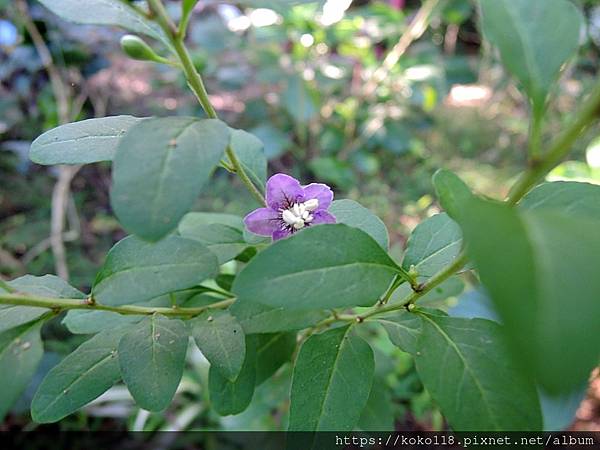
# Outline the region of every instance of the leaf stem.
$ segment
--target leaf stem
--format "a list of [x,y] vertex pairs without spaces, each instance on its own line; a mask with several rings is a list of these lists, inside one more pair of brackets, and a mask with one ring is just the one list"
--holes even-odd
[[413,291],[418,291],[420,288],[417,278],[410,272],[399,266],[397,270],[399,274],[397,278],[391,287],[392,287],[394,291],[397,287],[405,281],[409,283]]
[[463,267],[467,261],[467,254],[463,251],[456,257],[452,263],[441,270],[433,276],[425,283],[421,285],[419,291],[414,291],[404,298],[403,301],[386,306],[375,306],[368,312],[360,316],[361,321],[363,321],[370,317],[406,308],[415,303],[420,298],[453,275]]
[[[184,42],[184,34],[179,31],[172,21],[164,7],[161,0],[147,0],[151,10],[154,14],[158,23],[168,37],[180,62],[189,86],[194,93],[203,109],[209,118],[218,119],[217,113],[210,101],[209,97],[202,78],[194,65],[188,50]],[[265,200],[262,194],[251,181],[230,145],[226,149],[226,154],[233,168],[242,182],[253,196],[261,205],[265,205]]]
[[544,112],[544,108],[539,108],[534,106],[532,110],[532,115],[530,127],[529,140],[529,158],[530,162],[534,164],[540,158],[541,154],[541,140]]
[[95,302],[91,302],[87,299],[69,299],[49,298],[17,293],[10,293],[8,294],[0,294],[0,304],[22,306],[26,306],[47,308],[58,312],[67,310],[76,309],[113,312],[125,315],[149,315],[157,313],[167,316],[188,317],[192,317],[210,309],[224,309],[231,305],[235,300],[234,298],[227,299],[204,306],[192,308],[166,307],[148,307],[131,305],[115,306],[104,305]]
[[573,121],[570,124],[562,133],[554,143],[546,155],[542,159],[535,161],[531,167],[526,171],[513,187],[507,199],[508,203],[514,205],[537,183],[565,157],[570,151],[573,144],[578,138],[589,126],[592,122],[600,113],[600,79],[599,79]]

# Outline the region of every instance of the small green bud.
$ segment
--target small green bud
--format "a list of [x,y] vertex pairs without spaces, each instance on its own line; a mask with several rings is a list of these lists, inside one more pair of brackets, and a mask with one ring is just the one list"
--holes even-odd
[[145,61],[164,62],[164,59],[157,55],[151,47],[139,37],[135,35],[126,35],[121,38],[121,47],[125,54],[127,54],[130,58]]
[[415,279],[418,277],[418,272],[415,266],[416,265],[411,265],[408,272],[409,276]]

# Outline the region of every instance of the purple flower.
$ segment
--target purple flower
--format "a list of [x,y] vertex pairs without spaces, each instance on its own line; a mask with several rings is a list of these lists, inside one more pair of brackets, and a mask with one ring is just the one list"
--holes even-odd
[[333,192],[326,184],[312,183],[302,187],[299,181],[290,176],[281,173],[273,175],[267,182],[266,189],[266,201],[267,207],[258,209],[250,213],[244,218],[244,222],[249,231],[262,236],[271,236],[273,240],[278,240],[288,236],[306,227],[319,224],[336,223],[335,217],[327,211],[333,200]]

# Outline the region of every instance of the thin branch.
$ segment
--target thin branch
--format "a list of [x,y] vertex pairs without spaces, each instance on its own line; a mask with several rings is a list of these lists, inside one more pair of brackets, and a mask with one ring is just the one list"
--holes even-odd
[[[217,119],[218,115],[211,102],[201,76],[196,69],[189,53],[185,45],[182,34],[180,35],[177,28],[169,16],[160,0],[149,0],[148,3],[157,22],[161,27],[169,39],[181,64],[185,76],[191,89],[194,93],[209,118]],[[264,197],[247,175],[231,146],[227,146],[226,154],[232,167],[246,187],[253,196],[262,206],[266,203]]]
[[69,272],[66,257],[66,252],[63,238],[65,225],[66,212],[70,195],[70,188],[72,180],[81,167],[82,166],[60,166],[58,179],[54,186],[52,197],[50,242],[54,257],[57,275],[65,280],[69,280]]
[[193,308],[165,307],[147,307],[131,305],[117,306],[113,306],[105,305],[90,301],[89,299],[73,299],[51,298],[35,296],[31,296],[27,294],[14,293],[14,288],[13,293],[5,294],[0,294],[0,304],[11,305],[40,307],[50,309],[57,312],[75,309],[113,312],[124,315],[149,315],[157,313],[168,316],[187,317],[193,317],[207,310],[214,309],[224,309],[231,305],[236,299],[227,299],[207,305]]
[[[50,242],[54,258],[56,274],[60,277],[68,281],[69,274],[63,237],[65,221],[66,208],[70,193],[70,185],[73,178],[81,166],[59,166],[58,179],[54,187],[52,197]],[[57,106],[59,120],[61,124],[69,123],[70,119],[69,93],[63,81],[60,73],[53,61],[52,56],[41,34],[30,16],[26,0],[17,0],[16,5],[21,15],[21,19],[30,37],[48,75]]]
[[364,97],[370,97],[375,91],[380,83],[386,79],[391,71],[408,49],[413,42],[421,37],[427,29],[434,13],[441,0],[426,0],[421,7],[399,40],[388,53],[380,66],[373,73],[369,80],[367,80],[363,93]]

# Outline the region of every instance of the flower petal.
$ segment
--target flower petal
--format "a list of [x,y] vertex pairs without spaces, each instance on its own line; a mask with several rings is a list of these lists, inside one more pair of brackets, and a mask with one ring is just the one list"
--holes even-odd
[[318,210],[313,213],[313,217],[314,217],[311,223],[310,222],[311,225],[324,224],[334,224],[336,223],[336,219],[334,215],[333,215],[327,211],[322,210]]
[[326,210],[331,204],[334,196],[333,192],[330,187],[324,184],[320,183],[312,183],[303,187],[304,191],[304,201],[312,199],[317,199],[319,202],[319,206],[317,207],[317,211],[322,210]]
[[273,241],[276,241],[287,237],[291,235],[292,233],[287,229],[278,228],[277,230],[276,230],[272,233],[272,237]]
[[263,236],[271,236],[274,231],[278,229],[280,220],[278,212],[270,208],[260,208],[251,212],[244,218],[244,222],[248,230],[256,234]]
[[294,203],[301,201],[303,196],[303,191],[299,181],[285,174],[280,173],[274,175],[267,180],[266,191],[266,202],[269,207],[275,210],[282,208],[287,209]]

